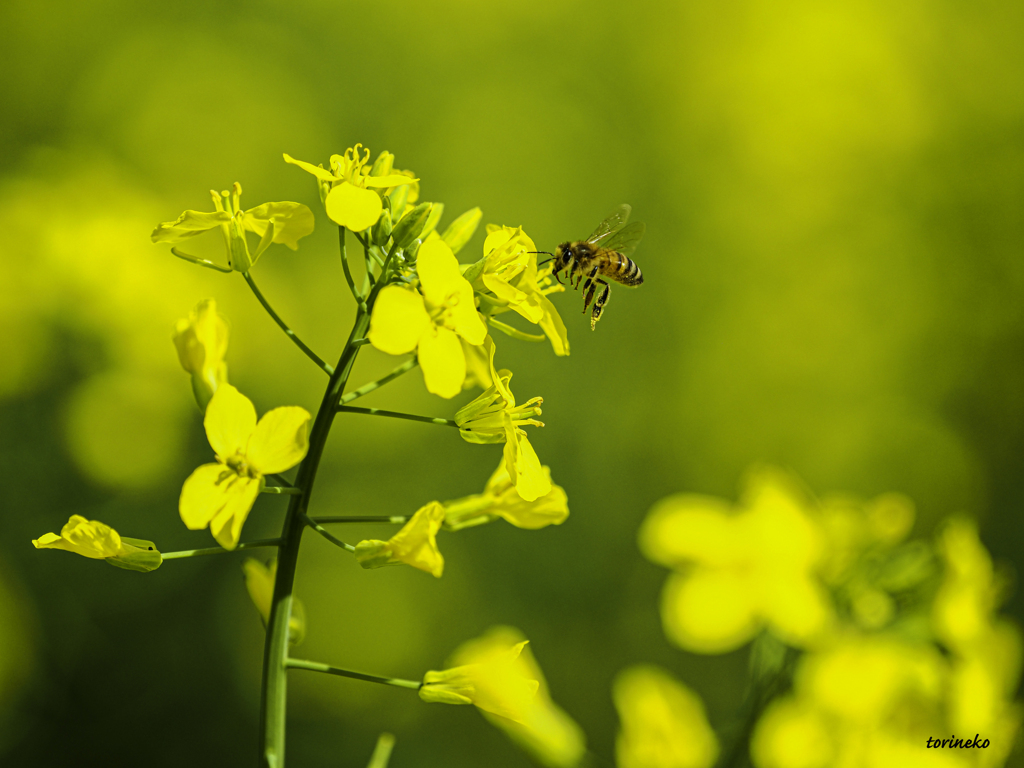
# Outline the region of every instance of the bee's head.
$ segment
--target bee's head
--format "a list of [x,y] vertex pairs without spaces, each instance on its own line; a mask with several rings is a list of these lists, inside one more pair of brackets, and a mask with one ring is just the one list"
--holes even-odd
[[554,266],[553,271],[558,272],[562,271],[572,263],[574,259],[574,255],[571,243],[567,241],[557,246],[554,257]]

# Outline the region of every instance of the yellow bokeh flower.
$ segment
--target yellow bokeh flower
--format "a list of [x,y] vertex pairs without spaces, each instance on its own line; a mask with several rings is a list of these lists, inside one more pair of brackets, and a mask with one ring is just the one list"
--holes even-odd
[[[247,591],[265,626],[269,625],[277,566],[276,558],[265,564],[253,558],[247,558],[242,567]],[[293,646],[301,643],[306,633],[306,622],[304,606],[300,600],[293,596],[291,603],[291,615],[289,621],[289,641]]]
[[805,648],[830,627],[834,609],[815,572],[824,557],[824,537],[794,481],[780,471],[764,469],[750,474],[739,509],[733,511],[725,500],[695,495],[678,495],[665,499],[654,507],[639,532],[640,547],[649,560],[678,570],[667,581],[662,600],[662,617],[667,635],[683,649],[705,653],[723,653],[747,643],[765,624],[786,643]]
[[219,385],[228,382],[227,367],[224,357],[227,349],[229,329],[225,318],[217,313],[215,299],[202,300],[188,316],[177,321],[173,339],[183,369],[191,375],[194,396],[201,409],[205,409]]
[[658,667],[643,665],[622,670],[613,683],[613,699],[622,725],[616,744],[617,768],[711,768],[718,756],[718,741],[706,718],[702,702],[695,693]]
[[391,285],[381,291],[374,304],[368,336],[374,347],[389,354],[399,355],[416,351],[428,391],[446,398],[454,397],[461,391],[466,378],[467,364],[460,338],[470,345],[482,345],[486,336],[486,329],[475,308],[472,286],[462,276],[457,260],[449,247],[442,240],[433,240],[420,247],[417,263],[420,290]]
[[[487,523],[500,517],[517,527],[527,529],[538,529],[551,525],[561,524],[568,516],[567,495],[562,487],[552,484],[548,493],[532,501],[525,501],[512,483],[504,458],[487,483],[483,493],[444,502],[445,514],[444,526],[452,531]],[[550,483],[550,469],[545,465],[542,469]]]
[[547,295],[554,292],[565,291],[564,287],[551,279],[551,266],[538,270],[536,246],[520,227],[487,225],[488,234],[483,247],[484,256],[482,268],[475,280],[477,287],[493,294],[497,304],[515,311],[530,322],[539,325],[549,339],[556,354],[562,356],[569,354],[569,344],[564,323]]
[[73,515],[63,527],[60,534],[48,533],[31,542],[37,548],[59,549],[75,553],[91,559],[102,559],[122,569],[146,572],[154,570],[162,564],[162,556],[152,542],[120,536],[116,530],[99,521],[91,521],[80,515]]
[[[369,167],[370,150],[358,144],[341,155],[335,154],[330,157],[329,170],[293,158],[284,153],[285,161],[313,174],[318,180],[327,215],[336,223],[355,232],[361,232],[376,223],[383,209],[381,196],[374,189],[386,190],[397,186],[410,185],[418,181],[405,172],[390,173],[390,167],[393,157],[388,153],[382,153],[382,158],[388,162]],[[374,168],[385,172],[372,175]]]
[[[240,206],[241,186],[236,181],[231,192],[210,192],[215,208],[213,212],[184,211],[175,221],[160,223],[150,236],[154,243],[177,243],[218,227],[222,230],[226,245],[228,265],[235,270],[246,273],[271,243],[281,243],[297,251],[298,240],[310,234],[314,228],[313,213],[304,205],[292,202],[271,202],[243,211]],[[250,253],[246,237],[247,230],[262,238],[254,253]]]
[[495,371],[493,361],[495,349],[492,339],[488,336],[485,342],[493,384],[479,396],[458,411],[455,418],[463,438],[468,442],[480,444],[505,443],[504,454],[506,470],[521,498],[530,503],[551,492],[550,476],[542,469],[539,459],[521,426],[540,426],[544,424],[531,417],[541,415],[542,398],[536,397],[517,407],[509,385],[512,374],[509,370]]
[[440,503],[434,501],[419,509],[397,534],[391,537],[388,541],[370,540],[361,541],[356,547],[355,556],[363,568],[375,568],[393,564],[406,564],[440,578],[443,572],[444,560],[437,546],[436,537],[444,519],[444,508]]
[[571,768],[579,763],[586,751],[584,734],[575,722],[551,700],[544,677],[519,631],[509,627],[495,627],[481,637],[464,643],[452,656],[449,670],[428,672],[418,693],[424,701],[455,704],[474,704],[490,722],[500,728],[541,763],[552,768]]
[[267,412],[258,422],[253,403],[229,383],[220,386],[207,407],[204,424],[208,439],[217,456],[217,463],[205,464],[196,469],[184,483],[179,502],[179,514],[189,529],[200,530],[209,526],[216,540],[226,549],[234,549],[238,543],[242,526],[264,484],[264,475],[286,471],[304,458],[308,449],[308,428],[311,415],[301,407],[280,407]]

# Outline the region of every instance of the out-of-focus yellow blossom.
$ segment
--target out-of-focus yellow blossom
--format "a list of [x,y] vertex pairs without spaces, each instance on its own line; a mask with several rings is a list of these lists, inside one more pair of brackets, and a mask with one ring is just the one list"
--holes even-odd
[[428,391],[446,398],[455,397],[461,390],[466,377],[466,359],[460,339],[471,345],[482,345],[486,336],[486,329],[475,308],[472,288],[462,275],[452,250],[443,241],[434,240],[420,247],[417,264],[420,290],[391,285],[381,291],[374,305],[368,337],[375,348],[390,354],[399,355],[416,351]]
[[[284,154],[284,160],[314,175],[318,180],[327,215],[336,223],[355,232],[361,232],[376,223],[383,208],[381,197],[374,189],[384,190],[401,185],[408,185],[416,181],[410,174],[400,172],[371,175],[373,168],[367,166],[370,156],[370,150],[358,144],[341,155],[335,154],[330,157],[330,170],[301,161]],[[393,157],[388,153],[381,153],[389,162],[376,166],[378,171],[389,170]],[[396,222],[398,217],[393,211],[393,217]]]
[[571,768],[579,763],[585,752],[585,739],[581,729],[565,712],[551,701],[546,682],[521,633],[511,627],[494,627],[483,636],[461,645],[450,661],[452,668],[439,672],[428,672],[419,693],[422,699],[429,702],[476,705],[490,722],[499,727],[540,762],[552,768]]
[[475,284],[479,289],[489,291],[496,297],[497,304],[515,311],[531,323],[538,324],[549,339],[556,354],[562,356],[569,354],[569,343],[565,326],[552,302],[547,298],[548,294],[565,290],[564,286],[550,279],[551,266],[538,270],[535,243],[518,227],[487,225],[488,235],[484,244],[482,270],[475,277]]
[[212,298],[201,301],[190,313],[189,317],[178,320],[173,339],[182,367],[191,375],[193,392],[198,405],[204,410],[220,384],[228,383],[227,367],[224,357],[227,348],[229,331],[227,321],[216,310],[216,302]]
[[[210,190],[216,211],[212,212],[185,211],[173,222],[160,223],[150,236],[154,243],[177,243],[220,226],[225,239],[228,263],[231,268],[246,273],[271,243],[281,243],[296,251],[299,240],[314,230],[314,216],[307,206],[292,202],[279,202],[265,203],[247,211],[240,210],[241,185],[235,182],[232,192]],[[250,254],[245,235],[246,231],[255,232],[261,239],[254,254]]]
[[124,569],[145,572],[154,570],[162,564],[162,557],[152,542],[120,536],[116,530],[99,521],[91,521],[80,515],[72,515],[59,534],[47,533],[32,542],[35,547],[59,549],[75,553],[91,559],[103,559],[111,564]]
[[667,581],[662,598],[662,617],[667,635],[683,649],[704,653],[728,652],[746,643],[765,625],[789,645],[806,646],[822,635],[832,622],[833,612],[828,596],[814,574],[825,553],[822,534],[794,480],[778,470],[764,468],[750,474],[739,506],[734,512],[725,500],[695,495],[676,495],[663,500],[652,509],[639,532],[639,547],[650,560],[677,570]]
[[[272,604],[277,565],[276,557],[266,564],[252,558],[247,558],[242,566],[245,583],[248,593],[265,626],[269,623]],[[293,596],[291,614],[289,621],[289,642],[293,645],[299,645],[306,636],[306,621],[303,603]]]
[[[562,487],[552,484],[548,493],[532,501],[525,501],[512,483],[504,458],[487,483],[483,493],[444,502],[445,514],[444,527],[453,531],[490,522],[500,517],[517,527],[527,529],[538,529],[554,524],[561,524],[568,516],[567,495]],[[550,469],[544,465],[543,470],[550,482]]]
[[935,646],[925,642],[911,642],[884,635],[864,636],[853,635],[841,638],[829,649],[808,654],[801,662],[795,677],[793,693],[771,703],[756,726],[750,747],[756,768],[816,768],[836,765],[853,768],[880,766],[951,766],[975,764],[961,761],[959,754],[934,752],[925,747],[928,737],[950,734],[941,716],[947,665]]
[[550,476],[543,471],[539,460],[522,427],[526,425],[543,426],[543,423],[531,417],[541,415],[540,405],[544,398],[536,397],[518,407],[508,385],[513,374],[509,370],[495,371],[493,363],[495,348],[489,335],[485,341],[493,385],[457,412],[455,418],[463,438],[468,442],[482,444],[505,443],[504,454],[506,470],[521,498],[530,503],[551,492]]
[[952,518],[940,533],[938,547],[945,565],[945,576],[933,603],[932,624],[936,635],[952,654],[951,691],[949,712],[950,726],[961,731],[973,730],[989,737],[995,750],[991,753],[1005,756],[1022,721],[1022,707],[1012,702],[1021,675],[1022,643],[1020,629],[995,615],[1006,590],[997,575],[990,556],[979,538],[974,522],[964,518]]
[[258,421],[253,403],[230,384],[222,384],[213,396],[206,410],[204,425],[209,441],[217,456],[217,462],[200,466],[185,481],[179,501],[180,516],[189,529],[200,530],[209,526],[216,540],[226,549],[234,549],[238,543],[242,526],[264,484],[264,475],[286,471],[304,458],[308,449],[308,429],[310,414],[302,407],[279,407],[268,412]]
[[437,546],[436,537],[444,519],[445,509],[439,502],[433,501],[418,510],[399,532],[386,541],[374,540],[364,540],[357,544],[355,554],[358,562],[364,568],[375,568],[393,564],[406,564],[440,578],[443,572],[444,560]]
[[711,768],[718,755],[718,741],[707,721],[701,700],[695,693],[659,667],[644,665],[629,668],[619,673],[613,685],[613,698],[622,725],[616,744],[617,768]]

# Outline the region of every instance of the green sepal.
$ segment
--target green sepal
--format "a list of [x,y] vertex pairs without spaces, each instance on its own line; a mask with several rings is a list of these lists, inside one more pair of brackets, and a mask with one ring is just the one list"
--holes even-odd
[[454,220],[446,229],[441,237],[454,253],[458,253],[473,236],[482,218],[482,211],[478,206],[464,213]]
[[394,155],[384,149],[377,157],[370,171],[370,176],[386,176],[390,175],[393,168]]
[[470,265],[459,265],[463,268],[462,271],[463,276],[468,282],[473,283],[482,275],[486,265],[487,257],[485,256],[478,261]]
[[394,215],[400,215],[405,209],[408,197],[410,186],[407,184],[392,188],[387,194],[391,202],[391,210]]
[[356,545],[354,554],[360,566],[365,569],[373,569],[385,566],[389,564],[391,560],[391,552],[388,546],[387,542],[379,540],[365,540],[360,542]]
[[467,429],[460,428],[460,434],[463,440],[470,443],[477,444],[496,444],[506,442],[506,435],[502,432],[478,432]]
[[429,234],[435,230],[443,214],[444,208],[444,203],[434,203],[431,208],[429,215],[423,228],[417,237],[424,240]]
[[118,568],[140,572],[149,572],[158,569],[163,561],[161,553],[157,550],[155,544],[150,541],[136,539],[122,536],[121,540],[122,546],[122,553],[116,557],[105,558],[106,562]]
[[239,219],[235,218],[229,225],[229,264],[234,270],[244,273],[249,271],[254,261],[249,252],[245,236],[245,231]]
[[373,226],[371,230],[371,241],[375,244],[382,247],[385,246],[392,233],[392,224],[391,213],[389,209],[389,201],[387,197],[383,198],[384,208],[381,215],[378,220]]
[[433,205],[432,203],[421,203],[404,215],[393,228],[392,235],[396,247],[405,248],[419,237],[427,222]]

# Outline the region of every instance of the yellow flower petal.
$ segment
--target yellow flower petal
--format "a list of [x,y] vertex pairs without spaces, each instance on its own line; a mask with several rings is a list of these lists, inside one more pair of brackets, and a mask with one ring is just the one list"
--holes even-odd
[[372,226],[379,219],[383,206],[380,196],[375,192],[357,187],[346,182],[331,189],[325,201],[325,208],[328,216],[336,223],[354,232],[360,232]]
[[103,559],[116,556],[122,551],[122,542],[118,533],[102,522],[87,520],[84,516],[73,515],[62,529],[60,536],[49,532],[31,543],[37,548],[48,548],[61,549],[75,553],[91,559]]
[[[185,482],[179,501],[179,511],[181,518],[190,530],[201,530],[218,519],[219,530],[223,529],[227,521],[239,517],[238,531],[260,491],[261,479],[244,477],[223,464],[205,464],[196,469]],[[233,548],[237,541],[236,535],[233,544],[229,548]]]
[[472,287],[462,275],[458,262],[449,246],[442,240],[432,240],[422,245],[417,255],[417,269],[424,297],[431,307],[444,308],[442,319],[444,325],[457,332],[471,344],[482,344],[487,334],[486,329],[476,310]]
[[424,305],[422,296],[414,290],[395,286],[387,286],[379,294],[374,305],[368,337],[375,348],[386,353],[396,355],[409,353],[416,349],[420,339],[432,324]]
[[292,250],[297,250],[298,245],[297,241],[313,232],[315,220],[312,212],[307,206],[292,202],[268,202],[244,212],[244,227],[263,237],[269,225],[273,227],[272,242],[284,244]]
[[453,331],[443,327],[435,327],[427,332],[420,338],[418,355],[427,390],[444,398],[451,398],[460,393],[466,376],[466,361],[459,339]]
[[711,768],[718,756],[718,742],[707,721],[703,704],[698,696],[663,670],[651,664],[627,668],[616,677],[613,687],[613,698],[622,724],[616,746],[618,768]]
[[[506,429],[506,442],[504,450],[506,469],[510,477],[514,478],[516,489],[524,501],[531,502],[551,492],[550,478],[544,471],[536,454],[525,433],[522,429],[509,426]],[[505,418],[508,425],[514,423],[506,413]]]
[[378,540],[368,540],[360,542],[356,547],[355,556],[363,568],[376,568],[391,564],[406,564],[431,574],[438,578],[443,574],[444,560],[436,544],[436,536],[444,519],[445,511],[442,505],[436,501],[430,503],[419,509],[400,531],[386,542]]
[[317,177],[320,181],[332,182],[336,179],[335,175],[329,171],[304,161],[297,160],[285,153],[283,157],[286,163],[295,165]]
[[759,625],[755,613],[755,606],[746,580],[731,571],[700,569],[688,575],[673,574],[666,583],[662,598],[662,619],[667,636],[683,649],[699,653],[722,653],[736,649],[752,638]]
[[204,425],[210,443],[216,454],[223,459],[227,460],[244,451],[250,436],[256,425],[256,411],[251,401],[230,384],[225,384],[219,387],[211,399],[205,414]]
[[232,216],[225,211],[203,212],[191,210],[186,210],[173,222],[165,222],[158,225],[151,235],[153,243],[175,243],[200,234],[230,221]]
[[246,457],[252,469],[261,474],[271,474],[285,471],[302,461],[308,450],[308,433],[311,416],[304,408],[293,406],[276,408],[266,413],[259,421],[251,435],[246,453]]
[[262,479],[237,476],[238,480],[232,485],[222,506],[210,523],[210,530],[216,540],[224,549],[232,550],[238,545],[242,527],[260,491]]

